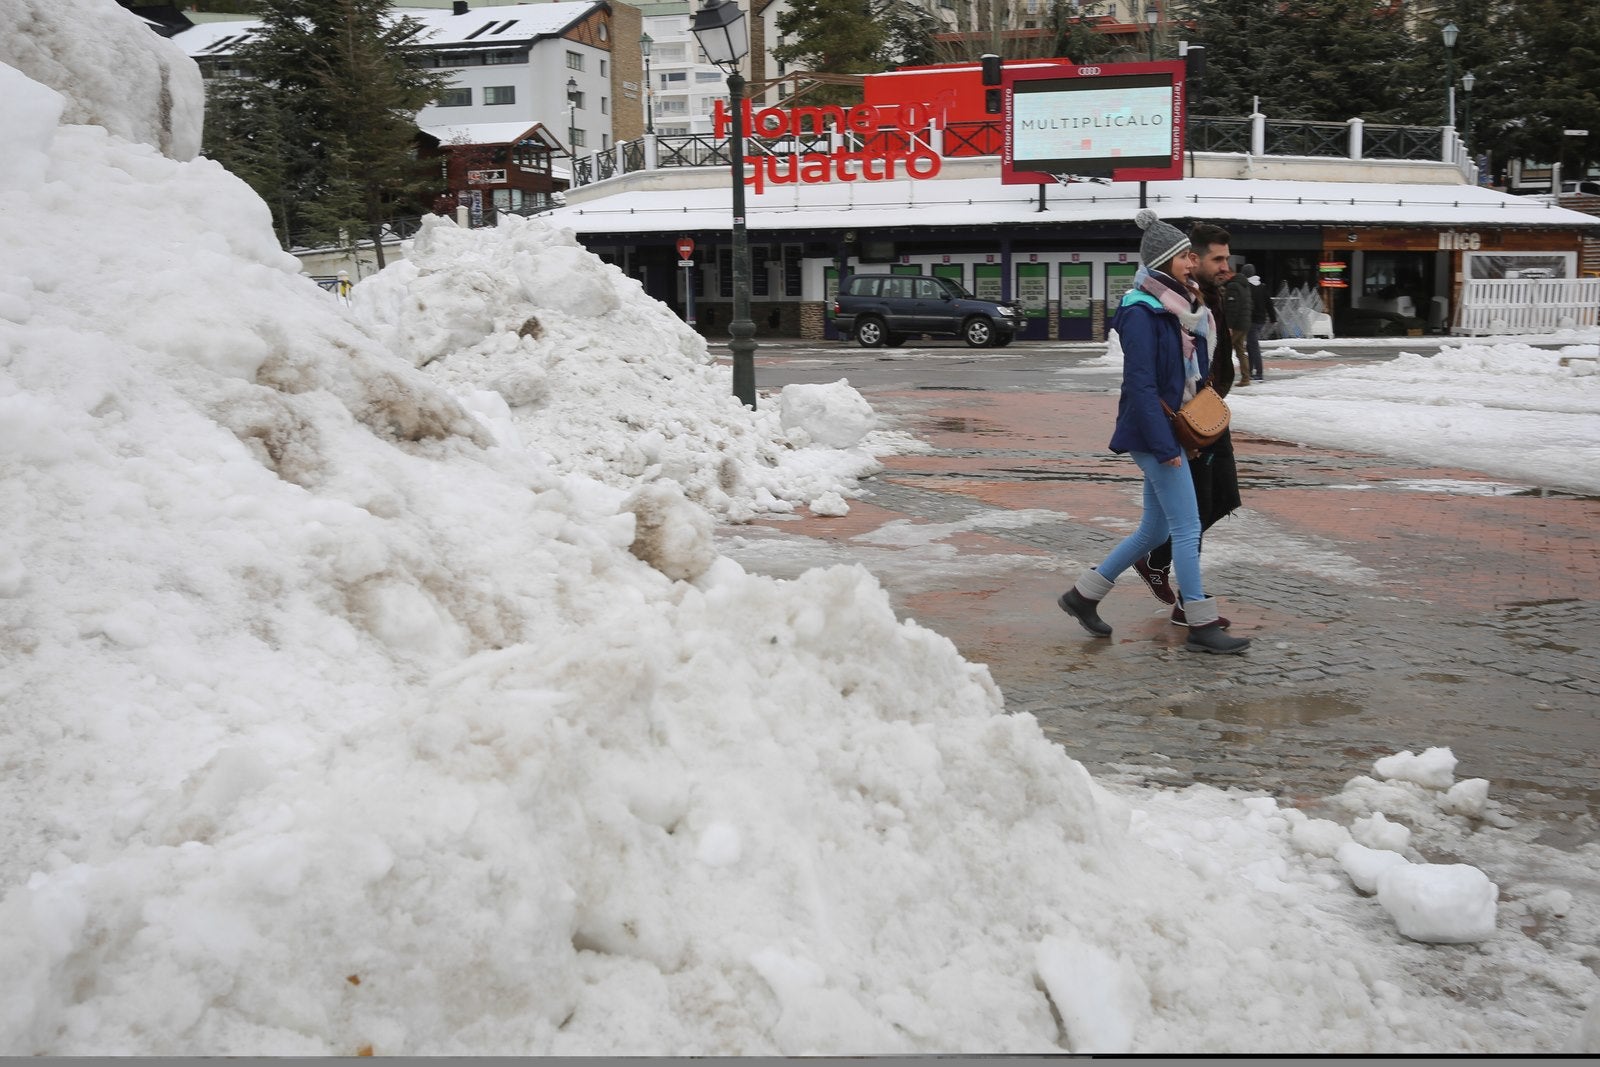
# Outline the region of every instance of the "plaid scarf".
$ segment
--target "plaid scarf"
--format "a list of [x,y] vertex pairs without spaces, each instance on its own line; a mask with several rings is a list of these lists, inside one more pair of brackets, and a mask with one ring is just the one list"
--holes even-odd
[[1214,334],[1214,322],[1209,308],[1196,297],[1187,300],[1172,286],[1180,284],[1164,275],[1158,278],[1155,273],[1141,270],[1136,278],[1139,288],[1159,301],[1164,309],[1178,318],[1181,328],[1180,333],[1185,372],[1185,397],[1191,397],[1201,376],[1195,352],[1196,337],[1209,339]]

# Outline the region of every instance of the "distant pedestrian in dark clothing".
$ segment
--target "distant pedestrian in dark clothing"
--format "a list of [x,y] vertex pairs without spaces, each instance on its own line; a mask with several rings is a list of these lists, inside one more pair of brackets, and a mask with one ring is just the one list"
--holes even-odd
[[1260,342],[1267,323],[1276,323],[1278,318],[1274,305],[1253,264],[1245,263],[1240,272],[1250,286],[1252,294],[1252,318],[1247,340],[1247,347],[1250,369],[1256,381],[1264,381],[1264,369]]
[[1231,343],[1233,356],[1237,359],[1239,370],[1238,386],[1248,386],[1252,380],[1247,350],[1247,341],[1253,315],[1253,296],[1251,288],[1243,274],[1230,274],[1224,281],[1222,288],[1225,320]]

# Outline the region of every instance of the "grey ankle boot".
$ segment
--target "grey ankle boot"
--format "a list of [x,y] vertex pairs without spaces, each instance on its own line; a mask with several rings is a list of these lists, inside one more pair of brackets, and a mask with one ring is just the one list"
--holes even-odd
[[1103,577],[1098,571],[1091,569],[1081,575],[1073,587],[1058,598],[1058,605],[1077,620],[1094,637],[1111,637],[1112,627],[1101,619],[1097,611],[1097,605],[1113,588],[1114,583]]
[[1190,601],[1182,605],[1189,628],[1189,635],[1184,648],[1189,651],[1219,654],[1241,654],[1249,648],[1251,640],[1231,636],[1223,629],[1216,598],[1206,598],[1201,600]]

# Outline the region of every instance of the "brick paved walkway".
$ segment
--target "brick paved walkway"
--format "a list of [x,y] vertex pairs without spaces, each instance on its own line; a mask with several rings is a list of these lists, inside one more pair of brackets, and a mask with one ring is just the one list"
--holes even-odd
[[[862,390],[876,408],[936,447],[932,453],[890,458],[848,516],[767,524],[784,535],[828,541],[835,556],[866,545],[888,523],[961,523],[966,529],[939,538],[945,557],[922,572],[870,564],[904,614],[950,638],[970,661],[987,663],[1013,711],[1027,711],[1097,775],[1180,785],[1197,781],[1310,798],[1333,792],[1382,754],[1443,744],[1459,757],[1458,776],[1489,778],[1492,798],[1509,811],[1548,822],[1547,841],[1594,840],[1600,808],[1600,501],[1510,485],[1474,472],[1414,466],[1385,457],[1315,450],[1235,433],[1244,508],[1206,534],[1207,591],[1220,596],[1235,633],[1255,640],[1245,657],[1211,657],[1182,652],[1183,635],[1130,570],[1101,611],[1117,629],[1112,641],[1094,641],[1056,607],[1055,598],[1083,566],[1099,561],[1139,518],[1139,483],[1133,462],[1105,451],[1117,398],[1111,373],[1072,376],[1057,390],[924,389]],[[1007,529],[1004,517],[1035,508],[1057,513],[1049,521]]]

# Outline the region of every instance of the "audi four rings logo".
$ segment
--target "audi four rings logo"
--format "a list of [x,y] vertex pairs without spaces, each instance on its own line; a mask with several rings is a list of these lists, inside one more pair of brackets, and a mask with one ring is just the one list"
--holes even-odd
[[1077,72],[1078,76],[1098,76],[1101,72],[1101,68],[1097,66],[1089,66],[1085,67],[1078,67]]

